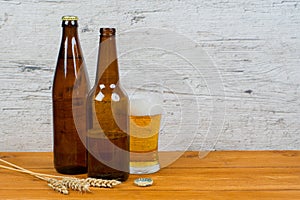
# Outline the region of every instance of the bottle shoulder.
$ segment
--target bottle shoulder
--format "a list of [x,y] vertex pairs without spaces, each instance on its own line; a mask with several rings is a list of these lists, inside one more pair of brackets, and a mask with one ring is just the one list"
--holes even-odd
[[88,97],[90,100],[103,101],[118,101],[122,99],[127,100],[128,98],[128,97],[124,89],[118,84],[117,85],[113,84],[97,84],[93,86],[88,95]]

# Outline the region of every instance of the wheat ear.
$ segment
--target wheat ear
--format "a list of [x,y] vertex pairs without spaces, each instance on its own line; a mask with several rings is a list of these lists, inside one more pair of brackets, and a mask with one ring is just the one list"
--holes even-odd
[[116,180],[107,180],[92,178],[87,178],[84,180],[90,184],[90,186],[94,187],[98,187],[111,188],[117,185],[121,184],[121,182]]
[[68,188],[64,185],[63,185],[61,181],[56,179],[50,178],[49,178],[48,182],[48,186],[52,188],[53,190],[61,193],[65,195],[69,194]]
[[69,177],[68,178],[64,178],[61,180],[63,185],[65,185],[67,187],[73,189],[71,190],[76,190],[82,192],[90,192],[90,188],[89,190],[90,184],[85,181],[85,179],[81,179]]

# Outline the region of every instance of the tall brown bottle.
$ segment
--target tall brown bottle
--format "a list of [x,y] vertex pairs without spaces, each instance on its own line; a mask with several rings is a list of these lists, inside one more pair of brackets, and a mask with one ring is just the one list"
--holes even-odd
[[119,80],[119,74],[115,36],[115,28],[100,28],[100,42],[99,47],[97,73],[94,87],[92,89],[89,94],[87,105],[88,135],[87,139],[88,155],[88,176],[91,177],[105,179],[116,179],[122,181],[127,180],[129,173],[129,136],[127,136],[129,124],[129,101],[127,95],[121,87]]
[[62,37],[54,79],[52,92],[53,108],[54,143],[54,165],[57,172],[65,174],[81,174],[87,172],[87,155],[85,145],[84,146],[86,135],[83,134],[86,132],[86,100],[90,86],[85,64],[79,41],[77,30],[78,24],[76,16],[64,16],[62,19]]

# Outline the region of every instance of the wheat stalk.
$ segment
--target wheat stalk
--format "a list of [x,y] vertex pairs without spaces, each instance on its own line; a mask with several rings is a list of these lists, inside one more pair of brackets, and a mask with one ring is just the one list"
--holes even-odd
[[[59,192],[63,194],[69,194],[68,188],[69,188],[76,191],[85,192],[90,192],[89,186],[90,187],[98,187],[111,188],[121,183],[120,181],[114,180],[107,180],[92,178],[81,179],[73,177],[62,176],[50,175],[51,174],[36,173],[9,162],[4,160],[0,158],[0,161],[8,165],[13,166],[11,167],[0,165],[0,168],[2,168],[23,173],[29,174],[36,177],[40,179],[48,182],[48,186],[52,188],[55,191]],[[58,178],[62,179],[60,180],[56,179]]]
[[[6,169],[14,171],[17,171],[23,173],[29,174],[34,176],[42,180],[44,180],[48,182],[48,186],[52,188],[53,190],[61,193],[67,195],[65,194],[69,194],[68,188],[64,185],[58,180],[53,178],[44,177],[40,175],[37,173],[32,172],[28,170],[24,170],[18,169],[13,168],[2,165],[0,165],[0,167]],[[2,161],[1,158],[0,161]]]

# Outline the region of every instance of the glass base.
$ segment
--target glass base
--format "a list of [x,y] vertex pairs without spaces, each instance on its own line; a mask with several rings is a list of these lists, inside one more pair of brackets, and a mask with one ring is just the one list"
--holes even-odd
[[130,166],[130,174],[149,174],[154,173],[160,170],[160,166],[161,165],[157,164],[156,165],[144,167],[134,167]]

